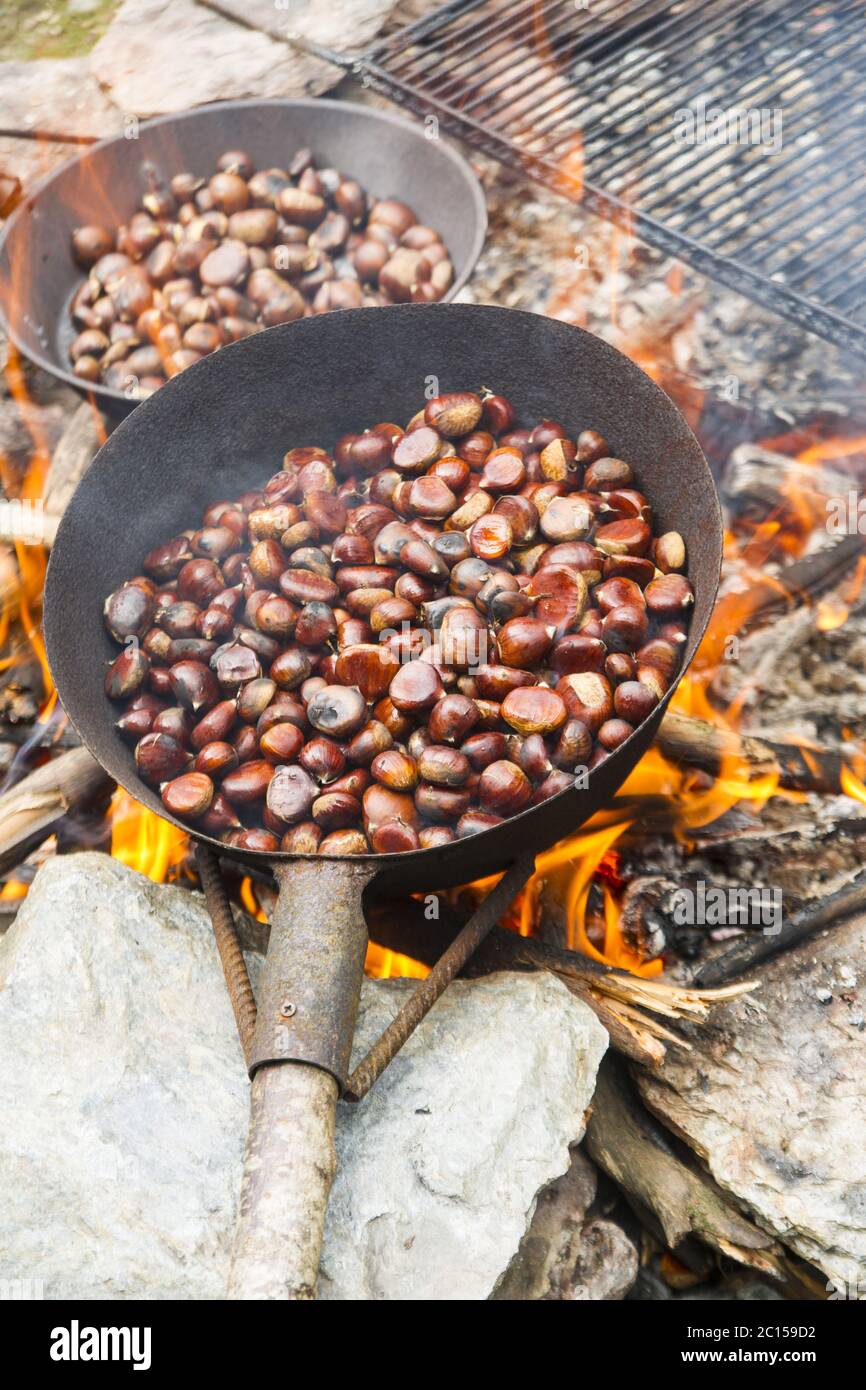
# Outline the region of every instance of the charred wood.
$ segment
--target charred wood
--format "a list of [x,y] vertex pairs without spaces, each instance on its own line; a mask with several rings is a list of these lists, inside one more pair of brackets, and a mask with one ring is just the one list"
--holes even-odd
[[808,904],[785,921],[775,936],[766,933],[741,939],[719,957],[700,968],[693,983],[701,987],[713,987],[737,978],[761,963],[799,944],[821,929],[841,923],[866,909],[866,869],[856,875],[847,886],[830,895],[818,904]]
[[0,795],[0,875],[18,863],[56,828],[63,817],[88,812],[101,801],[104,805],[114,785],[90,753],[84,747],[67,751],[28,775],[10,790]]
[[706,1266],[700,1245],[709,1246],[716,1252],[773,1278],[785,1278],[785,1254],[773,1238],[742,1216],[708,1175],[698,1170],[691,1155],[644,1108],[622,1063],[608,1054],[601,1065],[585,1142],[590,1157],[623,1191],[639,1219],[661,1243],[690,1268]]
[[805,745],[777,742],[739,733],[691,716],[669,711],[662,720],[656,742],[663,755],[672,761],[686,763],[716,775],[732,760],[743,764],[752,776],[776,775],[781,787],[797,791],[839,792],[841,773],[846,764],[844,752]]

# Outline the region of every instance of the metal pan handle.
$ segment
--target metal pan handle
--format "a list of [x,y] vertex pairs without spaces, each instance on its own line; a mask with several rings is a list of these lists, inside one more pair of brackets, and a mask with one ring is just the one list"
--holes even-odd
[[348,859],[277,863],[274,867],[279,886],[250,1057],[251,1113],[228,1295],[230,1299],[309,1300],[315,1295],[326,1207],[336,1165],[334,1138],[336,1101],[345,1084],[359,1000],[367,938],[361,898],[377,867]]

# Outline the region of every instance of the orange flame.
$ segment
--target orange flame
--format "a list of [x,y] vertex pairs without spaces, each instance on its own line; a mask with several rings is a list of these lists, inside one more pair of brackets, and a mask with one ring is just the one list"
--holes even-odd
[[180,867],[184,860],[188,849],[188,837],[171,824],[142,806],[123,790],[119,788],[113,797],[110,810],[112,835],[111,842],[111,855],[157,883],[178,877]]
[[866,784],[855,773],[850,767],[843,766],[840,777],[841,787],[844,793],[850,797],[866,804]]

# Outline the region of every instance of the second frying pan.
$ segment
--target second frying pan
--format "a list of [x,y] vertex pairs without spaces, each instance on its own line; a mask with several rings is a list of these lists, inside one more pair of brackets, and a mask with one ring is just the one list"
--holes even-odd
[[105,414],[121,419],[137,406],[137,399],[100,383],[90,385],[73,373],[67,353],[74,334],[68,306],[84,275],[71,256],[71,233],[76,226],[96,222],[113,228],[133,214],[152,174],[163,184],[184,167],[204,175],[226,149],[246,149],[259,169],[284,166],[296,150],[309,146],[318,162],[337,166],[379,197],[396,197],[411,205],[420,219],[441,231],[454,265],[455,279],[446,297],[449,301],[465,284],[483,246],[486,224],[484,195],[467,161],[445,140],[428,140],[419,124],[357,103],[334,100],[247,99],[206,105],[143,123],[132,139],[119,135],[81,152],[30,190],[0,233],[0,313],[15,344],[35,363],[94,400]]

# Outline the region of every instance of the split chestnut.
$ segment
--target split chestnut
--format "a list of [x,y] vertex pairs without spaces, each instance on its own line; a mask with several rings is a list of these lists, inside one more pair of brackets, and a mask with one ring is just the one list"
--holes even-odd
[[[228,845],[266,853],[346,855],[434,849],[490,828],[569,788],[623,744],[664,698],[677,674],[693,601],[682,536],[666,530],[655,536],[650,501],[639,491],[639,471],[592,428],[568,429],[551,417],[522,428],[512,403],[500,395],[459,390],[436,396],[403,427],[385,420],[343,436],[330,452],[314,444],[289,448],[278,471],[255,490],[208,505],[198,527],[166,539],[143,558],[141,571],[105,600],[104,623],[121,650],[105,675],[105,696],[123,705],[116,730],[132,747],[141,780],[158,788],[167,811]],[[229,240],[208,242],[208,277],[233,276],[233,264],[270,237],[265,177],[229,169],[210,188],[229,225]],[[309,180],[281,189],[283,212],[329,247],[364,196],[348,183],[338,185],[332,212]],[[413,256],[432,243],[395,203],[365,246],[389,252],[396,237]],[[244,205],[242,188],[256,186],[255,206]]]

